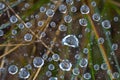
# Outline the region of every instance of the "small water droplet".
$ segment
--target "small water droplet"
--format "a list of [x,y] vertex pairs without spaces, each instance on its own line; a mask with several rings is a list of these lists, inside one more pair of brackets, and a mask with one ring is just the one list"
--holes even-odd
[[36,57],[33,59],[33,63],[34,67],[39,68],[43,66],[44,64],[44,60],[40,57]]
[[72,64],[68,61],[70,60],[63,60],[59,65],[60,69],[64,71],[70,71],[72,66]]

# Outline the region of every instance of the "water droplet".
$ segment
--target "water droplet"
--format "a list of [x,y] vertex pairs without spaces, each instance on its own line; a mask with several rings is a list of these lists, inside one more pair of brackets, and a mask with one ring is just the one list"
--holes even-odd
[[79,20],[79,24],[82,26],[87,26],[88,24],[88,23],[87,19],[83,18],[82,18],[80,19]]
[[95,21],[100,21],[100,15],[98,13],[94,13],[92,16],[92,19]]
[[13,75],[17,73],[18,71],[18,67],[15,65],[11,65],[8,67],[8,71],[10,75],[11,73]]
[[68,61],[70,60],[63,60],[59,65],[60,69],[64,71],[70,71],[72,66],[72,64]]
[[46,8],[42,6],[40,8],[40,12],[42,12],[42,13],[46,11]]
[[118,17],[114,17],[114,21],[117,22],[118,22],[119,18]]
[[4,9],[5,8],[5,4],[1,2],[0,3],[0,10]]
[[27,68],[29,70],[33,69],[32,68],[32,65],[30,64],[28,64],[24,67]]
[[12,30],[12,35],[16,35],[17,34],[17,30],[12,29],[14,30]]
[[79,42],[77,37],[74,35],[69,35],[65,36],[62,40],[62,44],[65,45],[69,46],[70,47],[78,47],[79,46]]
[[12,23],[16,23],[18,21],[17,17],[13,15],[13,16],[10,17],[10,22]]
[[66,0],[66,4],[72,5],[73,4],[73,0]]
[[100,68],[98,64],[95,64],[94,66],[94,70],[98,71]]
[[50,77],[49,80],[58,80],[58,78],[56,77]]
[[19,72],[19,76],[21,79],[25,79],[29,78],[30,74],[28,70],[25,68],[21,68]]
[[88,54],[89,50],[88,48],[84,48],[83,51],[83,53]]
[[67,23],[73,22],[72,21],[72,17],[69,15],[68,15],[64,17],[64,21]]
[[79,66],[80,64],[80,67],[84,68],[82,67],[87,67],[88,63],[88,60],[86,58],[82,58],[80,61]]
[[46,74],[47,77],[49,77],[53,74],[52,73],[51,71],[47,71]]
[[44,60],[40,57],[36,57],[33,59],[33,63],[34,67],[39,68],[43,66],[44,64]]
[[19,24],[18,25],[19,30],[20,29],[24,29],[24,25],[21,23]]
[[116,43],[112,44],[112,50],[117,50],[118,48],[118,44],[114,44]]
[[49,8],[46,12],[46,15],[49,17],[53,17],[55,13],[54,10],[50,9]]
[[73,74],[75,75],[79,75],[80,73],[79,68],[74,68],[72,71]]
[[56,27],[56,23],[52,21],[51,23],[50,21],[50,26],[52,27]]
[[54,70],[55,68],[56,67],[52,64],[49,64],[48,67],[49,70]]
[[57,54],[53,54],[52,57],[54,61],[59,61],[60,60],[60,56]]
[[47,54],[43,54],[42,58],[45,60],[49,57],[48,56]]
[[50,56],[48,59],[49,63],[50,62],[53,60]]
[[44,21],[38,21],[38,26],[41,27],[44,25]]
[[33,35],[29,33],[26,33],[24,36],[24,40],[27,41],[32,41]]
[[114,72],[112,75],[113,79],[118,79],[120,76],[120,74],[118,72]]
[[102,27],[106,29],[107,29],[111,28],[111,24],[109,20],[106,20],[102,21]]
[[98,44],[103,44],[104,42],[104,38],[100,37],[99,39],[98,37]]
[[83,75],[84,79],[91,79],[91,74],[90,73],[86,73]]
[[59,24],[59,30],[62,31],[67,31],[67,27],[65,25],[61,24],[60,26]]
[[94,8],[96,6],[96,2],[94,1],[92,1],[91,4]]
[[0,37],[4,35],[4,34],[3,30],[0,30]]
[[25,25],[26,23],[26,28],[31,28],[32,27],[32,23],[30,22],[26,22]]
[[80,54],[75,54],[75,59],[79,60],[80,58]]
[[77,12],[77,8],[74,6],[71,7],[71,12]]
[[67,9],[66,5],[63,4],[59,6],[59,11],[62,13],[66,13]]
[[107,64],[106,63],[102,63],[101,66],[102,71],[103,70],[107,70]]
[[40,36],[43,37],[47,36],[46,35],[46,33],[45,32],[41,32]]
[[51,4],[50,7],[51,9],[55,9],[56,6],[53,4]]
[[83,14],[87,14],[91,11],[90,10],[88,6],[84,4],[84,6],[83,4],[80,8],[81,13]]
[[30,6],[30,4],[29,3],[25,3],[24,7],[27,8],[31,7]]

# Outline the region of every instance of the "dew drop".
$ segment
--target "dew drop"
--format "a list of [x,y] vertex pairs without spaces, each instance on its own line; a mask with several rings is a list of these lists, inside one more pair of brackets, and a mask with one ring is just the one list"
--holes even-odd
[[64,71],[70,71],[72,66],[72,64],[68,61],[70,60],[65,59],[67,60],[62,60],[62,61],[59,65],[60,69]]
[[4,34],[3,30],[0,30],[0,37],[4,35]]
[[49,17],[53,17],[55,13],[54,10],[50,9],[49,8],[46,12],[46,15]]
[[59,11],[62,13],[66,13],[67,9],[66,5],[62,4],[59,6]]
[[73,0],[66,0],[66,4],[72,5],[73,4]]
[[74,48],[79,46],[79,42],[77,37],[74,35],[69,35],[65,36],[62,40],[62,44],[70,47],[74,47]]
[[81,65],[79,66],[83,68],[84,66],[84,68],[87,67],[88,63],[88,60],[86,58],[82,58],[80,61],[79,65]]
[[24,24],[20,23],[19,25],[18,23],[18,28],[20,29],[24,29]]
[[32,27],[32,23],[30,22],[26,22],[25,25],[26,23],[26,28],[31,28]]
[[118,22],[119,18],[118,17],[114,17],[114,22]]
[[71,7],[71,12],[77,12],[77,8],[74,6]]
[[38,26],[41,27],[44,25],[44,21],[38,21]]
[[83,53],[88,54],[89,50],[88,48],[84,48],[83,51]]
[[72,21],[72,17],[69,15],[68,15],[64,17],[64,21],[67,23],[73,22]]
[[3,10],[5,8],[5,4],[1,2],[0,3],[0,10]]
[[88,23],[87,19],[83,18],[82,18],[80,19],[79,20],[79,24],[82,26],[87,26],[88,24]]
[[75,54],[75,59],[79,60],[80,58],[80,54]]
[[101,66],[102,71],[103,70],[107,70],[107,64],[106,63],[102,63]]
[[97,64],[94,65],[94,70],[98,71],[100,68],[101,67]]
[[50,21],[50,26],[54,28],[55,26],[56,28],[56,23],[52,21],[51,23]]
[[25,79],[29,78],[30,74],[28,70],[25,68],[21,68],[19,72],[19,76],[21,79]]
[[114,44],[116,43],[112,44],[112,50],[117,50],[118,48],[118,44]]
[[91,4],[94,8],[96,6],[96,2],[94,1],[92,1]]
[[42,58],[45,60],[49,57],[48,56],[47,54],[43,54]]
[[12,30],[12,35],[16,35],[17,34],[17,30],[12,29],[14,30]]
[[10,65],[8,68],[9,75],[10,74],[15,75],[18,71],[18,67],[15,65]]
[[59,30],[62,31],[67,31],[67,27],[65,25],[61,24],[60,26],[59,24]]
[[102,27],[106,29],[107,29],[111,28],[111,24],[109,20],[106,20],[102,21]]
[[13,16],[10,17],[10,22],[12,23],[16,23],[18,21],[17,17],[13,15]]
[[57,54],[53,54],[52,57],[54,61],[59,61],[60,60],[60,56]]
[[86,73],[83,75],[84,79],[91,79],[91,74],[90,73]]
[[49,70],[54,70],[55,68],[56,67],[52,64],[49,64],[48,67]]
[[53,74],[52,73],[51,71],[47,71],[46,74],[47,77],[49,77]]
[[112,76],[114,79],[118,79],[120,76],[120,74],[118,72],[114,72],[112,75]]
[[58,78],[56,77],[50,77],[49,80],[58,80]]
[[73,75],[79,75],[80,73],[79,68],[73,68],[72,71]]
[[100,37],[99,39],[98,37],[98,44],[103,44],[104,42],[104,38]]
[[40,12],[43,13],[46,11],[46,8],[42,6],[40,8]]
[[43,66],[44,64],[44,60],[40,57],[36,57],[33,59],[33,63],[34,67],[39,68]]
[[90,10],[88,6],[84,4],[84,6],[83,4],[80,8],[81,13],[83,14],[87,14],[91,11]]
[[100,21],[100,15],[98,13],[94,13],[92,16],[92,19],[95,21]]
[[28,42],[31,41],[32,41],[33,35],[29,33],[26,33],[24,36],[24,40]]

